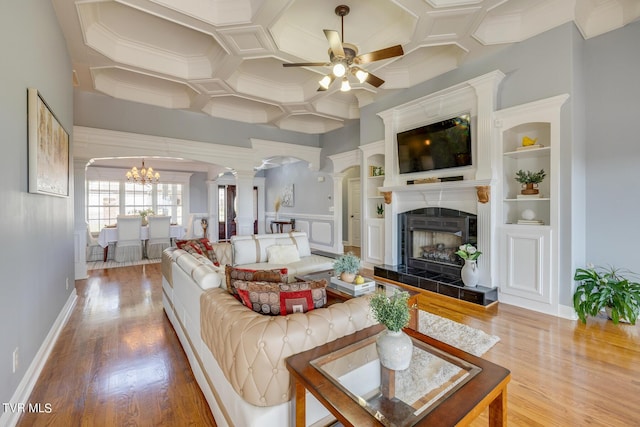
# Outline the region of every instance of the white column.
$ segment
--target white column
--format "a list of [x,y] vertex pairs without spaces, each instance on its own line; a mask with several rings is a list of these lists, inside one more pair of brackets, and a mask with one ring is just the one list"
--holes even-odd
[[86,217],[86,193],[85,188],[86,172],[85,172],[88,161],[84,159],[74,159],[73,165],[74,169],[74,228],[74,246],[75,280],[84,279],[88,276],[86,264],[87,230]]
[[333,248],[336,253],[344,253],[343,238],[343,205],[342,201],[343,183],[345,175],[344,173],[333,173],[332,176],[334,189],[333,192],[333,216],[334,244]]
[[208,236],[207,236],[210,241],[215,242],[219,241],[219,237],[218,208],[219,210],[218,201],[218,184],[217,180],[211,180],[211,179],[207,181],[208,192],[208,222],[209,224],[207,232]]
[[235,171],[234,175],[236,179],[236,188],[237,192],[236,199],[236,229],[237,235],[252,235],[254,230],[253,226],[254,222],[253,207],[253,198],[254,172],[253,170],[249,171]]
[[498,267],[497,214],[497,204],[492,199],[499,196],[495,183],[498,176],[497,160],[501,157],[498,151],[496,133],[493,121],[497,103],[497,94],[500,83],[504,77],[503,72],[497,71],[469,81],[470,86],[475,90],[477,102],[477,116],[476,133],[477,139],[476,160],[476,180],[491,180],[491,196],[489,202],[484,204],[478,203],[477,209],[478,229],[478,246],[484,255],[479,258],[479,265],[481,273],[480,284],[484,286],[493,287],[496,283]]

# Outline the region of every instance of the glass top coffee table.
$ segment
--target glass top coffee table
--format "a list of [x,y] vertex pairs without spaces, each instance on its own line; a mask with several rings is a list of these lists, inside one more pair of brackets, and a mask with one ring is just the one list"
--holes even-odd
[[488,406],[491,426],[506,425],[506,387],[511,375],[508,370],[414,331],[405,329],[414,343],[413,356],[410,367],[404,371],[392,371],[380,366],[375,343],[377,336],[385,328],[377,325],[335,341],[288,358],[287,367],[295,380],[296,388],[296,411],[297,425],[305,425],[305,390],[309,390],[343,425],[365,426],[374,425],[405,427],[419,425],[442,426],[467,425]]

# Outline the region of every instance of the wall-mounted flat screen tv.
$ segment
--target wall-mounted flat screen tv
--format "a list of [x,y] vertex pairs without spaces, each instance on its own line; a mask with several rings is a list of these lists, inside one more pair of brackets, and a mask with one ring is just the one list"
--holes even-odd
[[466,166],[472,165],[471,132],[470,114],[462,114],[462,115],[445,120],[402,132],[397,134],[397,143],[399,166],[399,173],[403,174]]

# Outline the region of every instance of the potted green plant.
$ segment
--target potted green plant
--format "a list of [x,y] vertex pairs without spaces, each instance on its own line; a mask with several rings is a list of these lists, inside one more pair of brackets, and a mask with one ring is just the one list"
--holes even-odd
[[408,304],[409,293],[405,291],[396,291],[391,296],[387,296],[386,292],[379,292],[373,295],[370,301],[370,305],[374,318],[388,329],[379,335],[376,341],[376,346],[381,364],[389,369],[396,370],[403,370],[408,368],[411,360],[413,345],[409,336],[405,334],[402,330],[409,322],[410,318],[410,308]]
[[595,316],[604,309],[608,316],[616,325],[621,321],[635,324],[640,312],[640,283],[630,280],[628,276],[637,277],[636,273],[611,267],[607,268],[589,266],[585,268],[577,268],[573,279],[580,282],[573,295],[574,309],[582,322],[586,323],[587,316]]
[[345,282],[352,283],[360,269],[360,259],[351,252],[341,256],[334,261],[333,268],[334,272],[341,280]]
[[384,211],[384,205],[382,204],[380,204],[376,206],[376,209],[378,217],[383,217]]
[[531,195],[538,194],[539,190],[535,186],[543,181],[547,173],[542,168],[539,172],[526,171],[526,172],[521,169],[516,173],[516,181],[523,185],[524,189],[520,193],[527,195]]

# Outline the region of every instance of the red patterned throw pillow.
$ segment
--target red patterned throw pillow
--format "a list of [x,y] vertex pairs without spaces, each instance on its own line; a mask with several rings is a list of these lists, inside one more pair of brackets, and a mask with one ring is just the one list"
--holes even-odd
[[327,281],[323,279],[318,281],[296,282],[288,284],[238,280],[234,282],[238,296],[243,304],[257,313],[268,315],[286,315],[300,312],[304,313],[311,310],[324,307],[327,301],[326,294]]
[[264,270],[244,269],[226,265],[225,270],[227,285],[227,290],[234,296],[238,297],[238,294],[234,285],[234,282],[238,280],[243,281],[266,282],[273,283],[288,283],[288,268],[283,268]]
[[198,238],[200,239],[180,240],[176,240],[176,246],[180,249],[182,249],[190,253],[197,253],[203,255],[207,257],[211,260],[214,265],[218,266],[219,264],[213,247],[207,238]]

